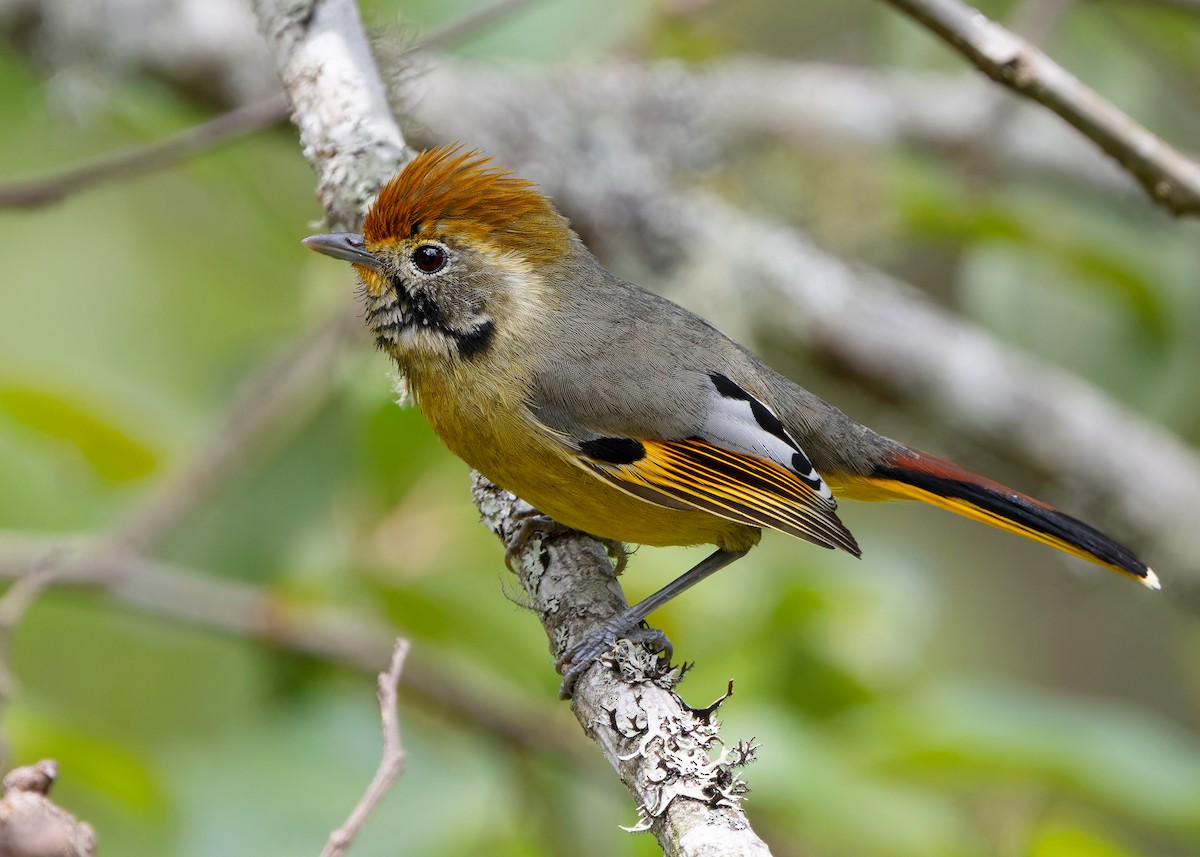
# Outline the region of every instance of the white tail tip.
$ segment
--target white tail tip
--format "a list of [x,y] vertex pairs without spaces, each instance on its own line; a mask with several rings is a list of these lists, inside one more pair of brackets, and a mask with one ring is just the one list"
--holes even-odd
[[1158,577],[1152,569],[1147,568],[1145,577],[1140,579],[1140,582],[1146,587],[1152,590],[1161,590],[1161,584]]

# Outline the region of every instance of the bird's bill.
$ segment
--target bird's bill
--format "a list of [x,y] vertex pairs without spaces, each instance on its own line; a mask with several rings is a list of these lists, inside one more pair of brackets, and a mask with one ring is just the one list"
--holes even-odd
[[380,261],[365,249],[363,236],[359,233],[322,233],[303,238],[302,243],[310,249],[322,254],[354,264],[376,269],[380,267]]

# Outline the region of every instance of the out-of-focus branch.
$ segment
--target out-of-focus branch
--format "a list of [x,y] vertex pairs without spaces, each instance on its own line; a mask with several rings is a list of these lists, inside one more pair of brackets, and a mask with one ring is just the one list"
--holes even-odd
[[[0,580],[22,580],[48,556],[53,556],[54,587],[97,591],[146,614],[234,635],[359,671],[373,672],[385,659],[400,630],[361,612],[322,604],[299,603],[255,585],[139,556],[90,549],[95,539],[34,539],[0,537]],[[405,684],[411,696],[524,752],[547,752],[581,764],[581,743],[543,710],[506,702],[494,695],[486,696],[462,677],[462,669],[450,658],[427,645],[410,658],[405,669]]]
[[[276,93],[261,100],[237,107],[207,121],[165,138],[108,153],[82,164],[41,177],[16,180],[0,187],[0,207],[31,208],[58,202],[68,196],[118,178],[131,177],[165,169],[231,141],[256,133],[287,120],[289,103],[283,93]],[[492,4],[476,9],[431,30],[413,46],[412,50],[435,48],[465,37],[530,4],[533,0],[496,0]]]
[[1179,10],[1196,14],[1200,14],[1200,0],[1113,0],[1114,2],[1137,6],[1138,5],[1155,5]]
[[362,799],[355,805],[345,823],[331,833],[320,857],[341,857],[357,835],[382,798],[404,771],[406,759],[401,740],[397,701],[398,685],[401,679],[409,647],[407,640],[398,639],[395,643],[389,668],[378,675],[377,694],[381,715],[383,738],[383,749],[380,764]]
[[166,168],[232,140],[261,130],[286,119],[286,102],[281,93],[235,109],[173,135],[144,145],[120,150],[45,177],[19,180],[0,186],[0,207],[32,208],[60,201],[70,195],[108,181],[140,175]]
[[[469,140],[540,183],[572,219],[611,248],[650,261],[664,277],[687,285],[676,296],[741,339],[793,341],[904,400],[916,402],[960,433],[1004,450],[1019,460],[1077,489],[1116,531],[1132,538],[1154,564],[1200,576],[1200,533],[1191,520],[1200,503],[1200,459],[1184,442],[1126,409],[1087,382],[1012,349],[971,324],[938,307],[913,287],[861,265],[852,265],[824,251],[796,230],[739,212],[705,193],[681,193],[672,186],[670,152],[641,147],[639,113],[591,115],[570,102],[571,81],[516,87],[450,66],[422,78],[426,96],[418,100],[418,118],[452,138]],[[579,168],[580,163],[595,164],[603,176]]]
[[1096,93],[1031,44],[959,0],[886,0],[952,46],[992,79],[1055,112],[1105,151],[1135,177],[1152,199],[1176,215],[1200,216],[1200,165],[1166,143]]
[[57,762],[44,760],[33,765],[14,769],[5,776],[3,782],[4,797],[0,800],[0,854],[4,857],[94,857],[97,845],[93,829],[50,801],[47,795],[58,774]]
[[268,55],[255,29],[254,19],[243,0],[93,0],[0,0],[0,31],[27,47],[35,61],[55,70],[49,91],[59,107],[79,112],[103,101],[106,84],[126,73],[143,73],[211,103],[229,106],[245,104],[265,98],[277,90]]

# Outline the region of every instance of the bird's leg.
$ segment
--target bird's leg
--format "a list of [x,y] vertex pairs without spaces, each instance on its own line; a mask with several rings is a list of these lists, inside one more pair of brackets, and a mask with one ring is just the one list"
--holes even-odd
[[566,699],[570,697],[575,684],[584,671],[601,655],[611,648],[617,639],[623,638],[648,645],[654,650],[664,653],[669,662],[672,652],[671,644],[663,632],[643,626],[642,621],[652,612],[705,578],[745,555],[748,551],[728,551],[719,549],[692,568],[650,596],[605,621],[598,629],[585,637],[565,652],[556,662],[556,668],[563,676],[559,698]]

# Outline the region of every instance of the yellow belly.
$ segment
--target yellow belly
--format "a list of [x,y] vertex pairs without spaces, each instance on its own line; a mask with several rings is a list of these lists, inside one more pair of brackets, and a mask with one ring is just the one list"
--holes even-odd
[[453,396],[424,393],[417,387],[417,400],[425,417],[450,450],[496,484],[516,494],[544,514],[565,525],[602,538],[653,546],[712,544],[727,550],[746,550],[759,542],[760,530],[704,512],[666,508],[628,494],[571,462],[565,446],[546,430],[533,426],[523,414],[524,404],[507,397],[503,389],[479,389],[471,378],[459,378],[458,383],[475,389],[457,388]]

